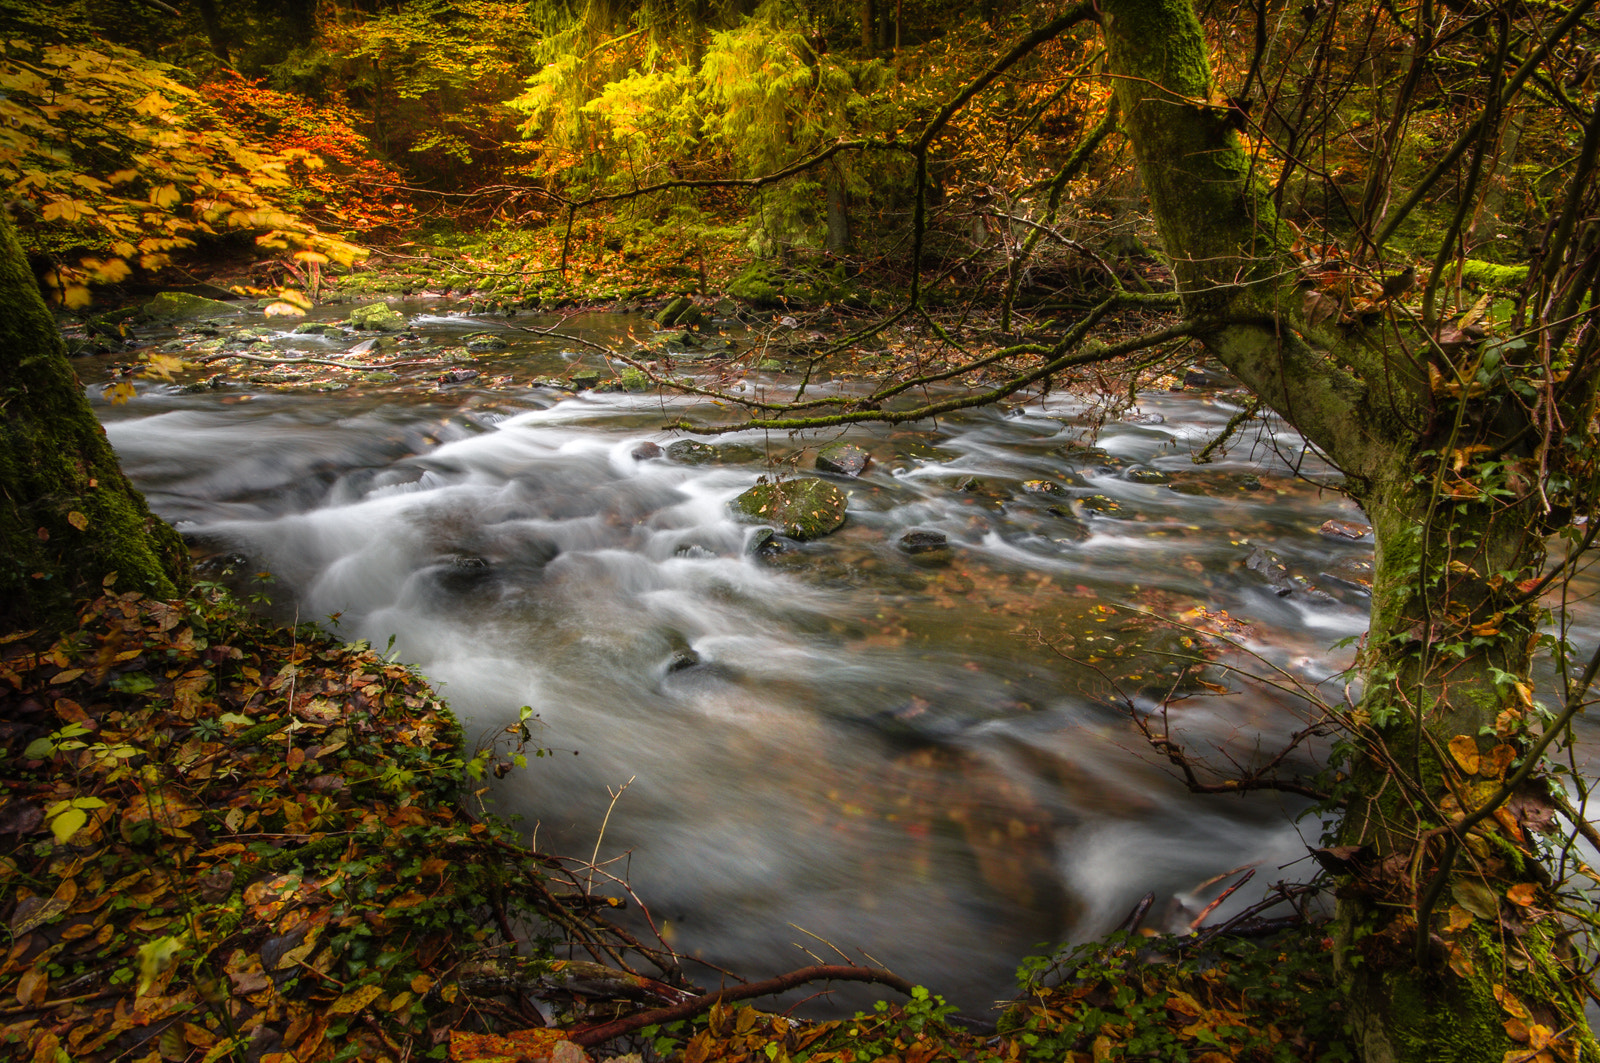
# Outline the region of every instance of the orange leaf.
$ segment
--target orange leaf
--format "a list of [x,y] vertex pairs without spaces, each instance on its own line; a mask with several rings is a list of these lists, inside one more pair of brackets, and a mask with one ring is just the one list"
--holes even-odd
[[1537,889],[1536,883],[1526,882],[1512,886],[1507,892],[1507,899],[1523,908],[1533,905]]

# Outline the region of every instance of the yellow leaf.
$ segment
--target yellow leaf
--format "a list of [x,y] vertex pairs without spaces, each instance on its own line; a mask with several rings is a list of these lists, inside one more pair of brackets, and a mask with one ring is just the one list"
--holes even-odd
[[1494,984],[1491,989],[1494,996],[1508,1014],[1525,1021],[1531,1019],[1531,1014],[1523,1004],[1501,984]]
[[107,284],[114,284],[123,280],[131,274],[131,268],[122,258],[112,258],[104,261],[94,260],[85,260],[83,265],[90,270],[93,279],[96,283]]
[[31,967],[18,978],[15,993],[18,1003],[25,1008],[33,1008],[44,1001],[48,989],[48,973],[40,967]]
[[283,288],[278,291],[277,299],[299,307],[308,311],[313,305],[308,298],[296,290],[289,288]]
[[331,1004],[327,1011],[326,1015],[352,1014],[365,1008],[381,995],[383,989],[377,985],[367,985],[347,992]]
[[102,395],[113,405],[123,405],[136,396],[136,390],[133,384],[126,381],[109,384],[103,390]]
[[418,974],[412,980],[410,984],[411,990],[419,996],[428,992],[431,988],[434,982],[433,978],[426,974]]
[[264,310],[264,314],[269,317],[278,316],[305,316],[305,311],[301,308],[280,300],[269,304]]
[[175,184],[168,184],[152,190],[149,195],[149,202],[156,207],[165,208],[178,204],[181,200],[181,194]]
[[330,261],[327,256],[315,251],[303,250],[295,253],[294,258],[297,261],[319,265],[326,264]]
[[1473,738],[1465,735],[1458,735],[1450,740],[1448,744],[1449,751],[1456,762],[1467,775],[1477,775],[1480,765],[1480,758],[1476,742]]
[[174,373],[181,370],[184,366],[183,358],[175,355],[154,353],[147,356],[147,374],[171,382]]
[[75,510],[68,513],[67,518],[68,523],[80,532],[86,530],[89,523],[87,516],[81,512]]
[[61,292],[60,297],[62,305],[69,309],[78,309],[88,306],[92,300],[88,287],[81,285],[69,285]]
[[1474,918],[1473,914],[1459,905],[1452,905],[1449,910],[1448,919],[1446,930],[1453,932],[1460,931],[1470,925]]

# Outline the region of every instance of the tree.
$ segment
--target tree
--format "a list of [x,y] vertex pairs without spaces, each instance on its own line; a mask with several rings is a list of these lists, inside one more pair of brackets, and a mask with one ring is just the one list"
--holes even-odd
[[[1520,1048],[1505,1017],[1559,1031],[1592,1047],[1545,869],[1530,831],[1553,818],[1552,793],[1537,778],[1537,758],[1585,701],[1600,653],[1570,683],[1566,703],[1552,721],[1533,704],[1532,657],[1544,641],[1539,593],[1549,584],[1546,543],[1596,500],[1594,415],[1600,353],[1594,298],[1599,270],[1593,175],[1600,114],[1590,105],[1580,154],[1534,264],[1542,299],[1517,342],[1484,343],[1425,309],[1418,317],[1383,312],[1411,277],[1379,285],[1375,304],[1348,317],[1318,316],[1319,301],[1213,87],[1205,36],[1187,0],[1105,0],[1100,15],[1118,104],[1195,333],[1246,385],[1338,464],[1373,525],[1376,543],[1372,620],[1359,661],[1363,696],[1350,715],[1340,839],[1351,867],[1338,908],[1340,957],[1366,1059],[1485,1059]],[[1487,112],[1460,135],[1467,148],[1492,138],[1502,100],[1514,89],[1497,76],[1490,85]],[[1366,237],[1374,267],[1399,218],[1377,215]],[[1536,55],[1515,56],[1503,12],[1496,74]],[[1546,33],[1557,40],[1588,8],[1580,3]],[[1428,287],[1437,283],[1465,208],[1463,202]],[[1532,1020],[1502,1004],[1510,997],[1532,1009]]]
[[170,598],[184,591],[188,577],[187,551],[178,533],[150,512],[141,494],[129,483],[67,359],[64,345],[8,220],[0,219],[0,374],[4,419],[0,426],[0,602],[0,630],[31,628],[57,633],[75,625],[74,603],[98,594],[102,586]]
[[[1071,8],[1012,49],[925,123],[915,145],[920,182],[952,116],[1040,45],[1076,26],[1098,23],[1112,99],[1163,243],[1180,317],[1161,331],[1104,345],[1089,336],[1112,309],[1173,298],[1124,292],[1114,278],[1104,301],[1054,337],[1000,352],[1027,362],[988,390],[895,407],[916,389],[999,361],[993,354],[946,371],[884,382],[865,400],[842,396],[753,405],[750,421],[698,430],[799,429],[877,420],[905,422],[1000,399],[1066,370],[1184,337],[1198,342],[1344,472],[1344,489],[1369,515],[1376,540],[1371,625],[1358,655],[1350,704],[1328,709],[1341,734],[1328,775],[1335,835],[1318,857],[1339,875],[1336,957],[1366,1060],[1561,1059],[1599,1050],[1583,1015],[1592,980],[1578,930],[1593,917],[1571,907],[1559,877],[1571,845],[1543,839],[1562,820],[1593,843],[1598,837],[1547,770],[1545,755],[1589,701],[1600,657],[1575,658],[1562,630],[1551,633],[1541,596],[1573,572],[1597,536],[1597,386],[1600,382],[1600,110],[1573,43],[1593,0],[1542,10],[1537,19],[1519,5],[1345,11],[1338,3],[1301,9],[1299,29],[1264,5],[1245,21],[1244,92],[1228,98],[1214,84],[1211,43],[1189,0],[1101,0]],[[1543,187],[1531,188],[1525,279],[1514,301],[1462,298],[1471,218],[1490,186],[1505,122],[1533,102],[1544,108],[1539,133],[1562,154]],[[1563,689],[1553,709],[1534,696],[1536,656],[1550,657]],[[1284,215],[1323,229],[1317,248]],[[1391,33],[1404,46],[1387,52],[1362,44]],[[915,282],[904,314],[922,312]],[[1333,135],[1342,126],[1360,134],[1344,146]],[[923,246],[920,196],[913,247]],[[1320,219],[1296,205],[1321,199]]]

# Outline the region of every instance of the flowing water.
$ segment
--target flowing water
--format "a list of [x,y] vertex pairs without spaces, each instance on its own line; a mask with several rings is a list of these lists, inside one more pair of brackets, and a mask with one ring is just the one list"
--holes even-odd
[[[1183,670],[1205,641],[1150,614],[1216,627],[1238,619],[1237,642],[1334,699],[1351,651],[1330,646],[1365,629],[1367,544],[1318,534],[1324,521],[1362,519],[1292,432],[1252,434],[1209,466],[1190,459],[1238,408],[1219,387],[1150,394],[1087,446],[1084,404],[1066,395],[904,428],[864,427],[820,438],[748,433],[708,438],[718,458],[698,466],[651,454],[679,438],[659,426],[684,414],[710,421],[729,415],[703,400],[556,391],[517,383],[571,365],[559,342],[506,332],[512,346],[493,361],[502,386],[319,393],[245,384],[196,393],[150,384],[128,405],[100,407],[127,470],[158,510],[221,566],[272,573],[278,610],[396,650],[437,682],[472,734],[492,734],[527,704],[539,715],[536,742],[554,751],[503,781],[494,800],[548,851],[601,859],[601,874],[627,879],[676,949],[755,977],[811,962],[799,947],[869,956],[973,1009],[1007,993],[1017,961],[1038,945],[1104,932],[1148,889],[1166,926],[1186,924],[1213,893],[1194,891],[1213,874],[1256,863],[1259,885],[1310,872],[1300,861],[1320,828],[1292,797],[1193,798],[1129,722],[1176,690],[1169,721],[1195,750],[1247,760],[1304,726],[1297,699],[1213,667]],[[818,446],[839,437],[867,447],[874,461],[848,489],[848,522],[833,536],[764,556],[748,552],[755,529],[731,520],[725,504],[764,475],[809,473]],[[432,310],[413,329],[435,344],[501,325]],[[943,532],[950,549],[911,555],[898,542],[908,530]],[[594,318],[585,334],[613,343],[643,319]],[[277,336],[279,350],[328,351],[354,342]]]

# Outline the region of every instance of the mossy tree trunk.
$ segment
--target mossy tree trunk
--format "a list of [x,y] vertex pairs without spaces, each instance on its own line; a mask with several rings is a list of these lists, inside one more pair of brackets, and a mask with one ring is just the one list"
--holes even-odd
[[178,533],[150,512],[141,494],[128,482],[66,356],[64,346],[8,220],[0,219],[0,510],[0,631],[37,628],[56,633],[75,625],[75,601],[95,595],[112,576],[114,589],[171,597],[185,589],[188,555]]
[[[1211,82],[1206,40],[1189,0],[1101,0],[1101,21],[1116,100],[1190,317],[1202,324],[1206,346],[1260,397],[1336,463],[1374,526],[1376,549],[1371,627],[1360,655],[1360,705],[1343,715],[1347,738],[1337,753],[1342,810],[1335,858],[1344,861],[1336,937],[1351,1013],[1366,1060],[1497,1060],[1559,1030],[1552,1055],[1569,1059],[1575,1043],[1594,1048],[1573,978],[1535,834],[1556,818],[1547,790],[1518,767],[1541,733],[1529,680],[1540,624],[1537,581],[1546,566],[1546,537],[1567,525],[1571,514],[1547,487],[1564,482],[1567,497],[1593,497],[1595,330],[1579,338],[1563,380],[1533,356],[1520,365],[1505,351],[1491,364],[1477,351],[1448,350],[1398,318],[1314,325],[1302,312],[1307,288]],[[1544,402],[1519,400],[1523,387],[1545,396]]]

